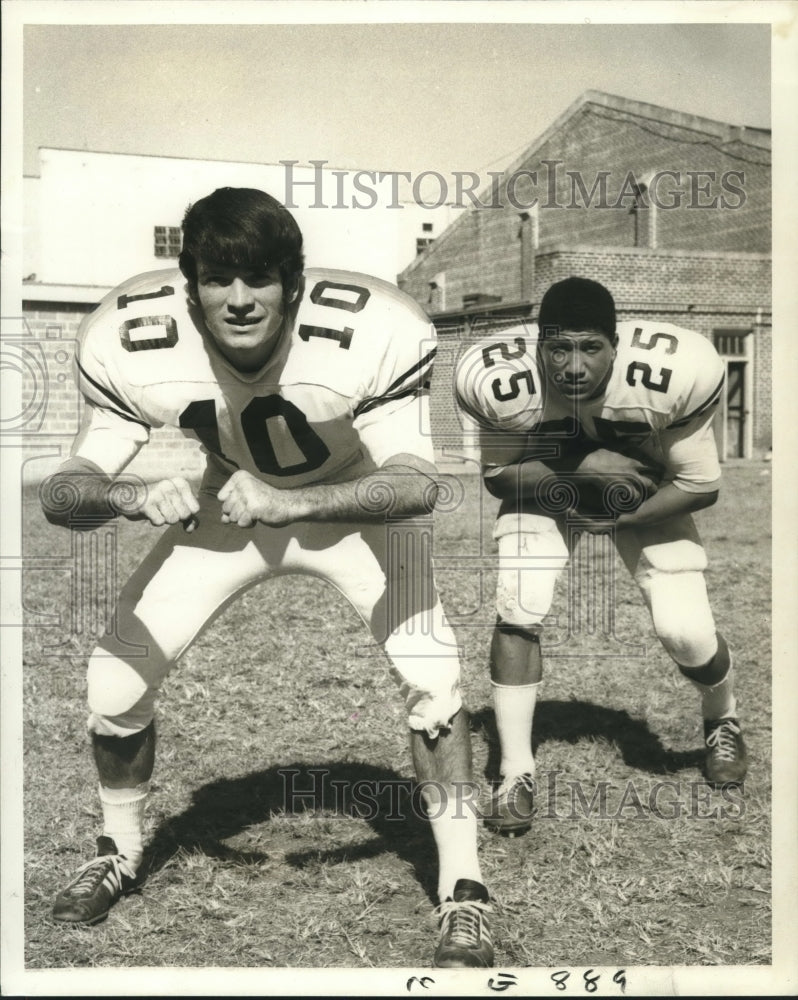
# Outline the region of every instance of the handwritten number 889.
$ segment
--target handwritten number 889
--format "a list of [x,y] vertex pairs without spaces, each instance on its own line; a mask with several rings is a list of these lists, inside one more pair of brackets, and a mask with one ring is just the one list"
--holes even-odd
[[[598,982],[600,978],[600,974],[593,975],[594,969],[587,969],[583,975],[584,983],[584,990],[589,993],[595,993],[598,989]],[[571,974],[565,970],[561,970],[552,974],[551,978],[554,982],[558,991],[565,991],[567,988],[566,983]],[[617,984],[621,987],[621,991],[625,992],[626,983],[625,970],[621,969],[616,972],[613,977],[613,982]]]

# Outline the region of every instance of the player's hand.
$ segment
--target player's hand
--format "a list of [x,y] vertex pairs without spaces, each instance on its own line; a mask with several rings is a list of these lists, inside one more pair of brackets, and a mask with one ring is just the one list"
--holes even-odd
[[[558,477],[549,484],[554,500],[559,500],[558,485],[565,482],[573,493],[572,507],[587,519],[616,518],[622,514],[632,512],[657,491],[663,470],[656,461],[647,456],[620,453],[607,449],[599,448],[582,455],[546,463]],[[590,530],[589,521],[585,530]],[[569,516],[576,516],[573,510]]]
[[199,510],[199,503],[189,483],[183,477],[175,477],[161,480],[142,488],[142,499],[137,508],[126,515],[131,519],[146,519],[154,526],[158,527],[168,524],[183,522],[187,531],[193,530],[197,523],[195,516]]
[[259,522],[274,526],[282,526],[295,519],[289,503],[290,495],[263,482],[244,470],[240,470],[233,474],[218,493],[218,498],[222,503],[222,522],[248,528]]

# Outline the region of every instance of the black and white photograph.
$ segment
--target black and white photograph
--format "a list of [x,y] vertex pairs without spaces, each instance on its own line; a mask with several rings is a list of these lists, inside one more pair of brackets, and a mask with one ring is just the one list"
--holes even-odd
[[796,363],[798,3],[451,2],[3,0],[2,500],[2,994],[8,996],[492,996],[790,995],[798,991],[795,673]]

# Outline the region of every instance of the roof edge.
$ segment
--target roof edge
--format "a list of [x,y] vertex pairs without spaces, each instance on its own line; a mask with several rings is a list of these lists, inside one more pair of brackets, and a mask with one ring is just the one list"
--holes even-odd
[[[506,176],[518,171],[562,126],[588,104],[594,104],[625,113],[710,135],[725,142],[744,141],[758,148],[771,150],[770,132],[762,129],[752,130],[744,126],[737,126],[724,122],[597,90],[590,89],[585,91],[574,101],[505,168],[501,175]],[[409,277],[441,241],[448,239],[477,207],[472,204],[436,239],[430,247],[416,258],[399,274],[397,278]],[[484,197],[490,195],[492,184],[480,191],[477,200],[484,203]]]

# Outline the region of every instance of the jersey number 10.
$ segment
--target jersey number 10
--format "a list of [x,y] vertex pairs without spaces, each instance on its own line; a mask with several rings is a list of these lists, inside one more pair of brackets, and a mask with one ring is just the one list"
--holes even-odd
[[[278,394],[254,397],[240,414],[241,427],[255,465],[264,474],[280,477],[299,475],[320,468],[330,455],[327,445],[311,426],[306,416],[295,404]],[[178,343],[178,329],[174,318],[168,315],[153,315],[125,320],[120,327],[120,337],[123,347],[130,352],[170,348]],[[206,449],[234,465],[222,451],[215,400],[193,400],[180,415],[179,425],[182,429],[193,430]],[[315,304],[357,313],[364,308],[371,295],[369,290],[359,286],[323,280],[313,286],[308,298]],[[268,420],[279,416],[284,426],[290,433],[304,460],[289,466],[280,465],[270,434]],[[306,342],[313,336],[337,341],[341,349],[349,349],[355,329],[347,326],[342,330],[301,324],[297,335]],[[125,309],[130,302],[174,295],[174,288],[165,284],[157,291],[136,295],[121,295],[117,301],[117,309]],[[157,337],[131,339],[131,331],[144,327],[161,327],[165,333]],[[326,293],[333,289],[355,294],[354,300],[331,297]]]

